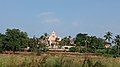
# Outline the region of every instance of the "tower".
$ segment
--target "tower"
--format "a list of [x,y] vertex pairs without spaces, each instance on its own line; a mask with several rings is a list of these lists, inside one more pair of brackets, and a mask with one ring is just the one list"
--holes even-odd
[[56,44],[56,40],[57,36],[55,32],[53,31],[51,35],[50,35],[48,40],[49,42],[50,47],[51,45],[55,45]]

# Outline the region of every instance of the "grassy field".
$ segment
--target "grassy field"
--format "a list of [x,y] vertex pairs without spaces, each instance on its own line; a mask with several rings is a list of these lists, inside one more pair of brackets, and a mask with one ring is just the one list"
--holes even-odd
[[[19,54],[20,55],[16,54],[18,55],[14,54],[0,54],[0,67],[95,67],[93,66],[90,65],[95,65],[95,63],[98,63],[99,66],[100,64],[104,66],[102,67],[120,67],[120,58],[105,57],[99,56],[89,56],[83,55],[77,56],[79,55],[75,56],[77,55],[62,55],[64,54],[57,55],[43,54],[39,56],[32,54],[27,55]],[[85,61],[88,60],[87,62]],[[98,66],[97,66],[96,67],[100,67]]]

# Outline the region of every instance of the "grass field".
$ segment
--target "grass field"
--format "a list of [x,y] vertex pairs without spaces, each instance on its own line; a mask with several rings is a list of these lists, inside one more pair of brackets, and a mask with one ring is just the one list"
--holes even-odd
[[[14,54],[0,54],[0,67],[83,67],[81,66],[86,67],[90,67],[89,64],[92,64],[93,66],[96,62],[100,62],[103,66],[104,64],[104,67],[120,67],[120,58],[105,57],[99,56],[91,56],[87,55],[89,56],[82,55],[78,56],[79,55],[75,56],[77,55],[62,55],[64,54],[57,55],[43,54],[39,56],[32,54],[27,55],[19,54],[20,55],[16,54],[18,55]],[[84,59],[89,59],[90,61],[90,63],[88,64],[83,62],[86,60]],[[82,65],[85,64],[84,66]],[[96,67],[98,67],[97,65]]]

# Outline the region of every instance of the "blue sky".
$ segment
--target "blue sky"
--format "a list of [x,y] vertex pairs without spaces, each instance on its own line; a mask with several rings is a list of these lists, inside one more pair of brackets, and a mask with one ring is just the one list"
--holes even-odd
[[116,34],[120,34],[120,0],[0,0],[0,32],[3,33],[4,33],[7,28],[18,28],[28,33],[28,34],[31,38],[33,35],[40,36],[44,33],[46,33],[46,32],[50,34],[54,29],[58,35],[59,36],[67,36],[69,35],[74,36],[79,33],[87,33],[91,35],[95,35],[101,37],[106,33],[104,32],[110,31],[116,35]]

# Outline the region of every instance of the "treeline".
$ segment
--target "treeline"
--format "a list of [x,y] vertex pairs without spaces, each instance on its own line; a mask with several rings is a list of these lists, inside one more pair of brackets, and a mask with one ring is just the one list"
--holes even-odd
[[29,38],[27,33],[22,31],[18,29],[7,29],[5,33],[6,34],[1,34],[0,32],[0,52],[2,53],[6,51],[13,51],[13,53],[16,51],[26,51],[24,50],[31,51],[36,51],[41,50],[39,51],[43,50],[44,52],[46,44],[47,43],[43,43],[39,40],[43,40],[41,39],[45,40],[44,37],[44,36],[39,37],[41,38],[32,37],[34,38]]
[[[113,38],[112,39],[113,36],[111,32],[106,32],[104,36],[100,38],[99,38],[95,36],[90,36],[87,34],[80,33],[76,35],[75,39],[74,40],[75,47],[70,48],[70,51],[74,52],[77,51],[75,52],[86,53],[92,53],[99,54],[107,56],[111,56],[115,57],[120,56],[120,35],[117,35]],[[64,41],[65,45],[67,41],[67,44],[71,44],[69,43],[70,37],[71,36],[67,37],[66,37],[61,40]]]
[[29,38],[26,32],[21,31],[18,29],[7,29],[5,33],[6,34],[1,34],[0,32],[0,52],[7,51],[13,51],[13,52],[22,50],[22,48],[27,47],[25,46],[29,46],[28,45]]
[[[104,36],[105,37],[99,38],[95,36],[89,36],[88,34],[78,33],[75,38],[73,38],[70,36],[62,38],[62,40],[58,43],[59,47],[66,45],[69,46],[76,46],[71,48],[70,47],[70,51],[74,52],[78,52],[85,53],[85,52],[90,53],[95,53],[109,55],[119,56],[120,54],[120,49],[119,51],[120,43],[120,35],[116,35],[114,39],[112,38],[112,34],[111,32],[107,32]],[[22,31],[18,29],[7,29],[5,33],[5,34],[0,33],[0,51],[1,53],[7,51],[14,51],[12,52],[18,51],[22,51],[27,50],[28,46],[29,47],[29,51],[36,51],[40,52],[42,51],[46,51],[48,50],[46,46],[47,46],[48,42],[49,34],[46,33],[40,36],[41,37],[37,37],[33,36],[32,38],[29,38],[27,33]]]

